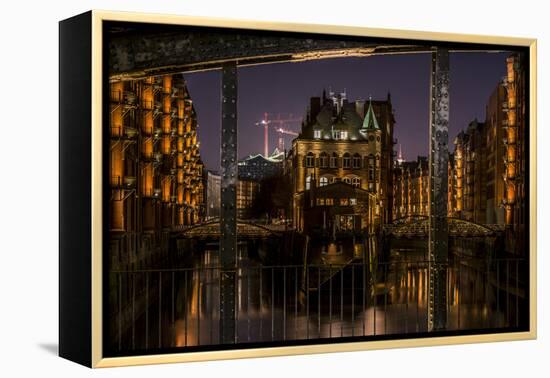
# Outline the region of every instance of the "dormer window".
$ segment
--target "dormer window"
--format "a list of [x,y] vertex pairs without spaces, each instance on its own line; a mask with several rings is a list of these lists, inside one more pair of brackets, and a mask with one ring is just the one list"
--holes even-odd
[[321,130],[314,130],[314,139],[320,139],[321,137]]
[[335,140],[347,140],[348,138],[348,131],[344,130],[332,130],[332,138]]

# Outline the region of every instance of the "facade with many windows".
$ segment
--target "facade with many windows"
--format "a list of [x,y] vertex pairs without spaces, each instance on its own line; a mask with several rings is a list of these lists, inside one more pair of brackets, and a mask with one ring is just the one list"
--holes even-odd
[[394,207],[393,211],[394,219],[417,215],[429,215],[429,183],[428,158],[424,156],[418,156],[417,161],[403,161],[397,162],[394,171]]
[[500,83],[494,90],[488,101],[486,109],[485,131],[486,139],[486,166],[485,170],[486,180],[486,223],[491,224],[505,224],[505,211],[502,201],[504,197],[505,189],[505,182],[503,178],[505,173],[505,154],[506,150],[502,144],[506,134],[506,113],[501,105],[506,101],[506,89],[504,84]]
[[[393,111],[389,95],[386,101],[362,101],[348,102],[345,93],[335,94],[331,92],[328,97],[324,92],[322,97],[313,97],[299,136],[294,140],[285,165],[285,171],[291,177],[293,210],[293,223],[298,230],[305,231],[313,226],[326,228],[328,224],[342,224],[326,220],[327,212],[323,215],[307,216],[319,213],[317,207],[336,206],[336,200],[341,210],[332,208],[330,217],[336,219],[339,211],[355,217],[353,222],[355,229],[363,229],[373,223],[388,222],[391,218],[392,200],[393,196],[392,187],[393,115]],[[349,190],[354,191],[354,195],[342,201],[342,190],[350,195]],[[372,212],[368,211],[369,205],[373,207]]]
[[455,148],[455,169],[457,180],[457,197],[456,208],[452,210],[452,215],[463,219],[479,223],[486,223],[487,191],[487,128],[485,122],[480,122],[476,120],[471,122],[466,130],[459,133],[454,140]]
[[505,115],[503,122],[504,134],[503,142],[504,146],[504,165],[505,173],[503,177],[505,184],[505,194],[502,203],[505,210],[505,224],[514,228],[519,232],[524,233],[527,213],[527,178],[526,174],[528,167],[527,163],[528,153],[527,147],[528,143],[528,133],[526,111],[526,88],[527,78],[525,72],[525,62],[520,54],[514,54],[506,59],[507,74],[503,81],[506,91],[505,101],[501,105]]
[[254,205],[260,189],[260,182],[255,180],[247,179],[239,179],[237,182],[236,191],[237,195],[236,197],[237,219],[246,219],[251,217],[252,206]]
[[118,81],[110,83],[110,111],[109,134],[110,138],[109,171],[111,191],[109,206],[110,253],[113,268],[125,268],[139,265],[140,261],[150,258],[152,254],[164,253],[168,250],[169,232],[175,226],[191,225],[201,221],[205,214],[205,178],[197,138],[197,124],[195,111],[182,74],[148,77],[140,80]]
[[283,170],[284,152],[275,149],[271,155],[266,157],[260,154],[252,155],[246,157],[238,161],[238,173],[239,179],[252,180],[259,182],[267,178],[280,175]]
[[260,154],[250,155],[238,161],[237,203],[237,215],[239,219],[248,219],[258,214],[253,207],[258,205],[256,202],[262,188],[268,179],[281,176],[283,171],[284,157],[285,154],[276,148],[271,155],[266,157]]

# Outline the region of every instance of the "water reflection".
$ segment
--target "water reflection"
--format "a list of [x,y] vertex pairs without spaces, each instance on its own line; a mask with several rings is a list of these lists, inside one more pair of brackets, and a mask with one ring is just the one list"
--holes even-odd
[[[267,266],[262,264],[259,257],[250,255],[246,243],[238,248],[236,294],[236,343],[399,334],[428,331],[427,307],[429,291],[428,265],[424,260],[424,251],[404,250],[393,250],[387,262],[376,261],[370,256],[341,260],[325,259],[334,252],[330,249],[312,264],[304,265]],[[126,312],[121,304],[115,326],[117,336],[114,348],[120,351],[219,344],[220,279],[218,248],[207,247],[194,254],[189,268],[145,272],[117,273],[117,282],[121,284],[119,300],[128,304]],[[447,277],[448,318],[447,330],[481,329],[518,326],[519,321],[519,308],[522,295],[517,273],[521,269],[520,260],[493,261],[478,259],[451,259]],[[343,254],[334,253],[335,259]]]

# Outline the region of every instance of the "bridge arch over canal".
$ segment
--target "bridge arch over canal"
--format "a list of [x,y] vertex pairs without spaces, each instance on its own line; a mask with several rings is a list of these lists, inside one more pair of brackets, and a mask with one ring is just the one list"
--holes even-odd
[[[221,228],[219,219],[213,219],[213,220],[190,226],[183,228],[179,227],[174,229],[173,231],[178,237],[187,238],[191,238],[201,240],[208,240],[206,239],[218,240],[221,236]],[[281,236],[283,230],[276,229],[276,228],[248,222],[240,220],[237,220],[237,238],[242,239],[260,239],[277,237]]]
[[[428,216],[422,215],[412,215],[394,220],[391,224],[387,224],[383,226],[383,231],[386,236],[398,238],[427,238],[429,234],[430,221]],[[503,230],[502,226],[498,225],[486,225],[454,217],[448,217],[447,220],[448,233],[449,237],[462,238],[489,237],[497,237]]]

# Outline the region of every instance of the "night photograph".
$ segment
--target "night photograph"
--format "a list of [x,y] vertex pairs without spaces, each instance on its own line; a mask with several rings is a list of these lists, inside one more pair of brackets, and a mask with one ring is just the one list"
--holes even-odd
[[[111,22],[106,24],[109,77],[103,100],[107,115],[104,119],[105,193],[104,348],[106,355],[114,356],[378,340],[523,331],[529,328],[528,159],[528,61],[524,50],[490,45],[476,46],[398,40],[197,27],[171,27],[167,30],[150,25]],[[168,41],[155,59],[139,51],[166,37]],[[127,49],[136,54],[133,61],[123,54]]]

